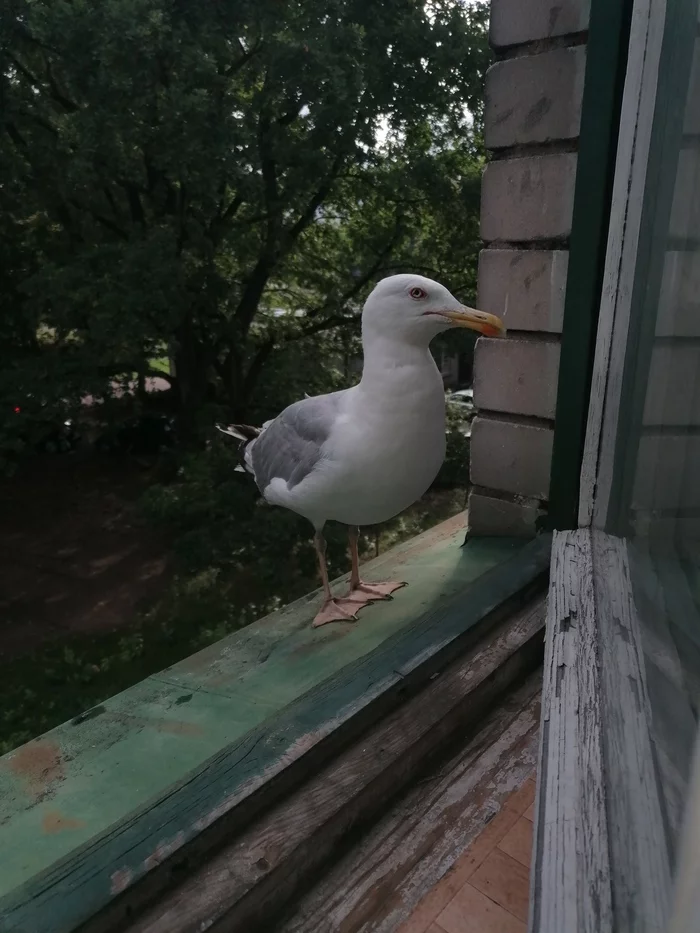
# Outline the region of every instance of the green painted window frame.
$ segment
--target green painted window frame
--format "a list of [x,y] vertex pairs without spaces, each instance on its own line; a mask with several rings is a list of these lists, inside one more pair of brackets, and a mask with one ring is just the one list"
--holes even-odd
[[559,371],[567,377],[558,381],[548,512],[542,524],[551,531],[577,527],[580,490],[580,471],[584,450],[600,302],[603,280],[617,151],[618,136],[626,69],[633,0],[591,0],[580,133],[564,311]]

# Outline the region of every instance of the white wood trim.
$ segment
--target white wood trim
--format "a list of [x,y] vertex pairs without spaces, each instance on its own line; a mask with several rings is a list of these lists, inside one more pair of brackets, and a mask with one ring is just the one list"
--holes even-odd
[[535,821],[534,859],[531,874],[529,933],[614,933],[603,765],[600,690],[590,532],[582,530],[554,533],[547,622],[542,708],[541,751]]
[[652,752],[651,720],[640,631],[632,593],[626,545],[623,540],[586,529],[555,533],[552,550],[543,692],[540,761],[532,870],[529,933],[662,933],[670,910],[671,870]]
[[670,860],[655,769],[655,755],[651,733],[652,716],[647,687],[641,632],[630,576],[626,541],[593,530],[592,549],[595,571],[595,599],[605,728],[603,737],[606,766],[606,788],[612,882],[615,897],[616,933],[629,933],[642,929],[647,933],[663,933],[669,914],[672,882]]
[[627,69],[622,106],[608,240],[585,443],[580,482],[579,525],[603,528],[608,509],[619,405],[626,348],[650,140],[655,106],[657,82],[666,11],[666,0],[637,0],[634,6],[631,28]]

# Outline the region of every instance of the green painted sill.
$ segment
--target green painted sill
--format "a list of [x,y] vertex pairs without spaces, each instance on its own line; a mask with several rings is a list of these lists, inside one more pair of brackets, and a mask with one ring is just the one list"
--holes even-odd
[[208,833],[210,848],[213,830],[228,833],[255,814],[265,804],[267,786],[282,794],[285,774],[317,767],[319,753],[353,721],[357,730],[381,714],[378,703],[420,670],[426,678],[431,660],[436,662],[485,616],[548,569],[550,536],[527,543],[511,539],[473,539],[463,546],[465,517],[463,513],[365,565],[366,579],[401,578],[410,584],[394,600],[364,609],[358,623],[310,627],[319,594],[311,594],[140,683],[0,759],[0,932],[69,933],[186,845],[190,851]]

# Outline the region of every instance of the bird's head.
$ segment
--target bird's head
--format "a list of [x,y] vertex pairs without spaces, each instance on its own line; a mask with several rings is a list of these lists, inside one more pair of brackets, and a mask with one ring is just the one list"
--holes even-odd
[[428,344],[437,334],[454,327],[468,328],[490,338],[505,335],[505,327],[501,319],[494,315],[467,307],[460,302],[440,283],[422,276],[410,274],[402,274],[388,277],[379,282],[369,296],[364,306],[362,320],[363,332],[411,342]]

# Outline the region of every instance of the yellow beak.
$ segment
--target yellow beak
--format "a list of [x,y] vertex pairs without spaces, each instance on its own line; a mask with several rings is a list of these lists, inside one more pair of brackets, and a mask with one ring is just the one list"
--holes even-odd
[[441,316],[446,318],[457,327],[472,329],[488,337],[497,337],[504,336],[506,332],[506,327],[500,318],[492,314],[467,307],[464,307],[460,310],[447,310],[436,312]]

